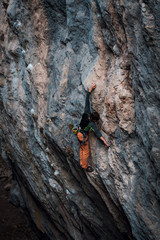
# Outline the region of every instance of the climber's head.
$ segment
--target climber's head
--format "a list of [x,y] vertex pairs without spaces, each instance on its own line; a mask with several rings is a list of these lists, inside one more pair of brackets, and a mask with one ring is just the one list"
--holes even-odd
[[95,122],[97,122],[100,118],[100,117],[99,113],[95,111],[96,112],[94,112],[90,114],[90,119],[94,121]]

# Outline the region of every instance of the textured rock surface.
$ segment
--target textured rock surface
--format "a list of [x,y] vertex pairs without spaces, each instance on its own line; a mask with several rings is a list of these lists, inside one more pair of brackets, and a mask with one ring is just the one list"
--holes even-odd
[[[0,83],[1,95],[0,100],[1,150],[2,156],[12,168],[14,177],[17,182],[16,193],[19,188],[19,204],[28,209],[33,220],[39,229],[47,238],[60,240],[67,239],[96,239],[116,239],[159,240],[160,232],[160,189],[159,185],[160,165],[160,150],[159,146],[160,132],[160,89],[159,85],[160,61],[160,2],[156,0],[151,1],[143,0],[138,1],[116,0],[91,0],[87,1],[73,0],[64,1],[48,0],[0,0],[0,7],[0,44]],[[109,140],[111,146],[109,151],[92,133],[90,137],[91,153],[90,161],[97,171],[87,175],[80,169],[79,162],[78,142],[68,126],[71,123],[78,123],[84,108],[85,91],[93,81],[98,85],[92,96],[93,109],[97,110],[101,116],[100,128],[104,137]]]

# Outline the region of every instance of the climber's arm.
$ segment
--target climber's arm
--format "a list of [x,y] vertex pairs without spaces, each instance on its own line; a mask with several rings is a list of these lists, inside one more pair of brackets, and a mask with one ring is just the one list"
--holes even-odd
[[95,133],[98,138],[102,140],[107,147],[109,147],[109,145],[102,135],[100,131],[98,129],[95,123],[94,122],[90,122],[90,124],[89,124],[91,128],[91,130]]
[[92,90],[96,88],[96,84],[92,84],[88,92],[87,93],[85,103],[85,108],[84,113],[90,114],[91,112],[91,108],[90,97],[92,91],[94,91]]
[[109,145],[105,139],[103,139],[105,138],[101,136],[100,138],[104,143],[108,148],[109,146]]
[[89,114],[91,113],[90,100],[90,94],[92,93],[88,92],[87,92],[86,96],[85,105],[84,113]]

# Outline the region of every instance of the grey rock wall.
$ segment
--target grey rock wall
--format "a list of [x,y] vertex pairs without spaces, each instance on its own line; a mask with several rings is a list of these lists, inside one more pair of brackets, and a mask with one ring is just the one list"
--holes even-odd
[[[61,240],[65,239],[122,240],[128,239],[147,240],[159,240],[160,232],[160,207],[159,168],[160,150],[159,146],[160,132],[160,107],[160,89],[159,85],[160,59],[160,5],[159,1],[95,0],[82,1],[78,0],[58,1],[52,0],[0,0],[0,87],[1,91],[0,100],[0,122],[1,154],[11,167],[14,179],[13,192],[16,185],[16,203],[29,211],[31,218],[46,238]],[[96,83],[97,87],[92,95],[92,108],[100,113],[101,120],[98,126],[104,136],[110,143],[109,151],[91,132],[90,137],[90,162],[95,169],[94,173],[86,173],[79,167],[79,146],[75,135],[71,133],[70,124],[79,123],[84,107],[86,91],[92,83]],[[14,201],[14,196],[9,197]]]

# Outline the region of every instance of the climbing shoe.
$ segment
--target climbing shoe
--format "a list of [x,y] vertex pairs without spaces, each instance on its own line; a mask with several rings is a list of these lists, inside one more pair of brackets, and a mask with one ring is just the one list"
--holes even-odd
[[90,166],[88,166],[86,170],[88,172],[93,172],[93,168]]

